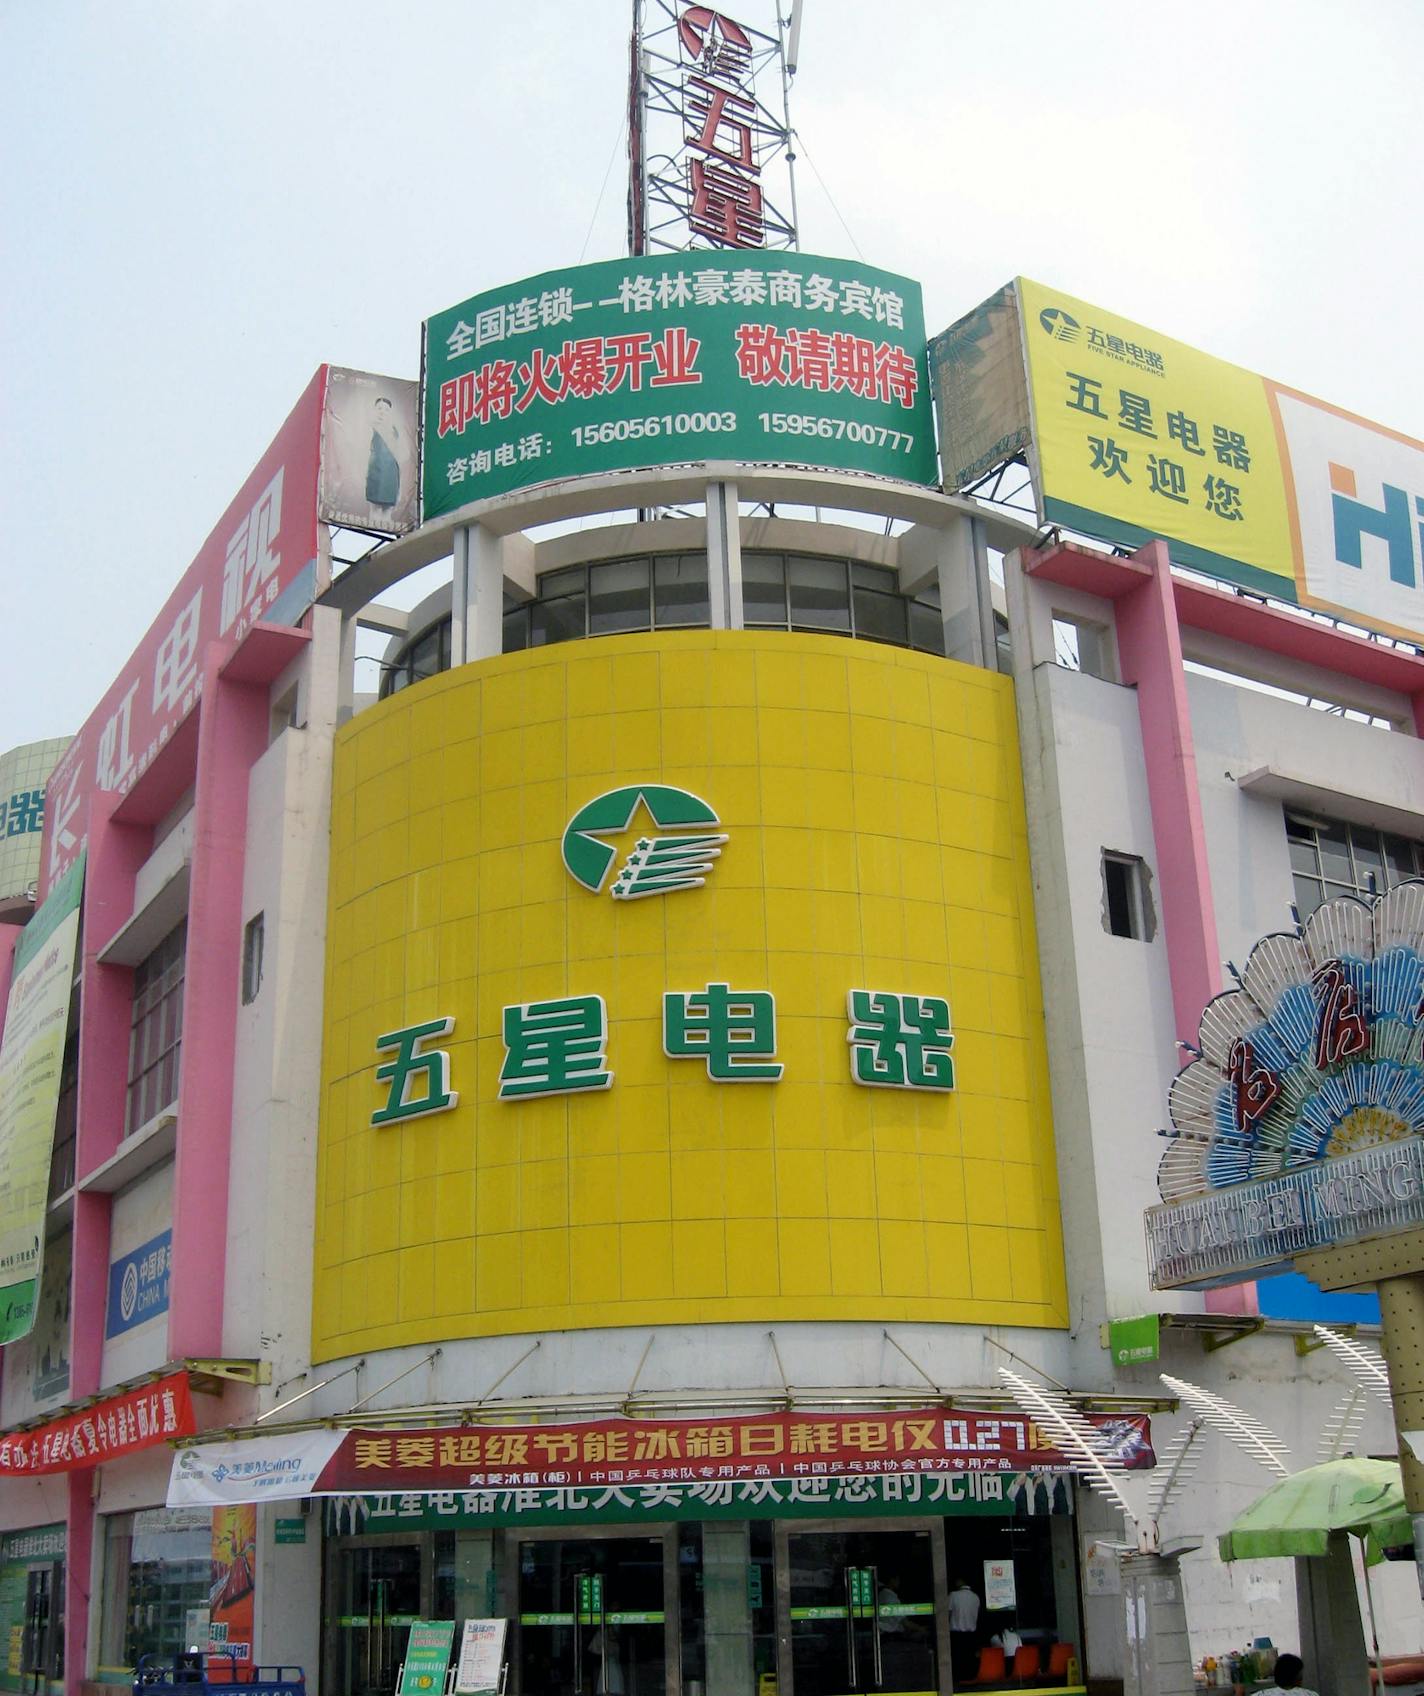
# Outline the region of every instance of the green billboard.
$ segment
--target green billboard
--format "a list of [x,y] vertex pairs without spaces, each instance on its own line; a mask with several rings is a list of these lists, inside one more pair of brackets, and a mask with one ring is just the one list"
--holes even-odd
[[870,266],[787,251],[738,253],[734,260],[710,250],[647,256],[550,272],[476,296],[430,318],[424,326],[422,493],[426,520],[505,492],[576,476],[709,460],[817,467],[933,485],[937,480],[921,295],[917,283]]

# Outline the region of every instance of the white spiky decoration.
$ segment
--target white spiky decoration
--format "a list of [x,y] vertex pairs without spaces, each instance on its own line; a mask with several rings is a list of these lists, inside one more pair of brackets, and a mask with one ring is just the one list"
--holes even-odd
[[1329,1348],[1332,1353],[1346,1365],[1359,1383],[1374,1394],[1391,1410],[1393,1406],[1387,1366],[1381,1354],[1373,1348],[1326,1326],[1315,1324],[1313,1328],[1317,1338]]
[[1161,1379],[1179,1399],[1195,1409],[1210,1427],[1225,1436],[1239,1449],[1281,1478],[1290,1477],[1289,1450],[1282,1440],[1252,1416],[1234,1404],[1188,1381],[1163,1374]]
[[1034,1384],[1007,1368],[998,1368],[1001,1379],[1013,1390],[1015,1402],[1055,1439],[1059,1447],[1079,1464],[1081,1481],[1109,1498],[1133,1527],[1137,1552],[1163,1553],[1159,1520],[1195,1467],[1188,1457],[1203,1421],[1195,1419],[1175,1437],[1158,1463],[1163,1472],[1146,1510],[1135,1504],[1113,1471],[1121,1471],[1121,1460],[1116,1457],[1111,1437],[1085,1419],[1062,1392]]
[[1363,1386],[1356,1385],[1348,1389],[1327,1418],[1322,1428],[1317,1451],[1321,1463],[1337,1460],[1357,1450],[1365,1410],[1366,1392]]

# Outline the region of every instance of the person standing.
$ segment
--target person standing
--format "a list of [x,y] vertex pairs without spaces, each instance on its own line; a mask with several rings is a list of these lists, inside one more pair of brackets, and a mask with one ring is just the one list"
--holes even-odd
[[949,1621],[951,1637],[951,1661],[956,1684],[962,1683],[974,1675],[981,1600],[966,1579],[960,1576],[949,1593]]

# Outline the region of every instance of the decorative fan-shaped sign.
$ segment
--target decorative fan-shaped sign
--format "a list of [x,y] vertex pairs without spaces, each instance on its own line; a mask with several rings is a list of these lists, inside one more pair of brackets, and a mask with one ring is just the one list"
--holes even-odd
[[1174,1202],[1249,1180],[1270,1178],[1298,1166],[1424,1133],[1424,881],[1408,881],[1375,898],[1339,897],[1323,903],[1296,932],[1269,934],[1253,947],[1237,988],[1214,997],[1202,1013],[1198,1055],[1180,1072],[1171,1087],[1169,1145],[1158,1168],[1158,1185],[1164,1202]]

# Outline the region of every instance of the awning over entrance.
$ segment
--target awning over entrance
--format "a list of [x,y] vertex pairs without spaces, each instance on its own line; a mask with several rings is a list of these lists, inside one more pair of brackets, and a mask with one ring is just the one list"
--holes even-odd
[[[497,1425],[415,1429],[304,1429],[188,1445],[176,1455],[167,1498],[170,1506],[290,1499],[298,1496],[742,1482],[783,1479],[959,1473],[1021,1473],[1073,1469],[1073,1463],[1030,1419],[1017,1415],[949,1411],[935,1407],[882,1413],[778,1412],[718,1420],[601,1420],[528,1426]],[[1147,1415],[1088,1415],[1104,1433],[1107,1464],[1134,1469],[1155,1465]]]

